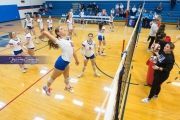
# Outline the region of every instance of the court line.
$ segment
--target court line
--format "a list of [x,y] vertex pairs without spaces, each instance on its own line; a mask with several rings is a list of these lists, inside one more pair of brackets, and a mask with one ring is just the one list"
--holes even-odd
[[[27,88],[14,98],[6,104],[6,105],[1,108],[0,107],[0,111],[4,109],[5,108],[19,97],[29,89],[43,78],[53,70],[54,68],[51,69],[51,70],[47,72],[47,73],[37,80]],[[78,48],[75,52],[76,52],[82,47]],[[47,45],[46,44],[46,46],[47,46]],[[45,46],[44,45],[44,47],[45,47]]]

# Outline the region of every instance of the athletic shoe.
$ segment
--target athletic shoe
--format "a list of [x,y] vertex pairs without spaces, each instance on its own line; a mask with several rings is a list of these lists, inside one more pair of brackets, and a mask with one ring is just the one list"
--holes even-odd
[[100,54],[103,56],[107,56],[106,55],[104,52]]
[[51,90],[53,89],[46,87],[48,86],[44,86],[43,88],[47,95],[50,96],[51,94]]
[[78,76],[78,78],[82,77],[84,74],[85,73],[80,73]]
[[28,67],[24,65],[23,66],[24,69],[28,69]]
[[94,73],[95,76],[100,77],[100,74],[96,73]]
[[150,99],[149,98],[145,98],[140,101],[144,103],[149,103],[150,101]]
[[39,44],[38,40],[37,42],[36,40],[36,44]]
[[22,69],[22,72],[25,73],[26,73],[26,71],[23,67]]
[[155,95],[152,97],[157,100],[159,98],[157,97],[159,96]]
[[44,42],[48,42],[44,39],[40,39]]
[[65,86],[64,90],[71,92],[69,93],[74,93],[74,90],[71,88],[74,88],[70,86],[70,88],[68,88]]

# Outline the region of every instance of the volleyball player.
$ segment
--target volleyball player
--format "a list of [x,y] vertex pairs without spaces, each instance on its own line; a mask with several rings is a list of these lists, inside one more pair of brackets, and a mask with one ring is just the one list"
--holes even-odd
[[[90,32],[88,35],[88,40],[85,40],[82,45],[82,48],[80,49],[81,53],[84,57],[84,63],[82,71],[78,76],[78,77],[82,77],[84,74],[85,69],[90,58],[92,66],[94,73],[94,75],[99,77],[100,76],[96,71],[95,60],[94,49],[96,54],[96,46],[95,41],[92,40],[93,36],[92,32],[91,34]],[[83,51],[84,49],[84,53]]]
[[[98,49],[98,54],[103,56],[107,56],[106,55],[104,52],[104,51],[106,47],[106,43],[104,34],[105,30],[105,27],[103,26],[103,22],[100,22],[99,24],[98,37],[99,42]],[[103,45],[102,50],[100,53],[100,49],[102,43]]]
[[35,46],[32,40],[32,38],[31,34],[30,34],[28,29],[26,29],[25,32],[25,42],[24,46],[27,46],[26,50],[27,49],[28,50],[28,54],[32,57],[35,58],[34,55],[34,50]]
[[[12,50],[14,55],[17,56],[25,56],[25,55],[22,49],[22,44],[20,39],[18,38],[17,37],[15,32],[10,32],[9,35],[11,39],[9,42],[10,49]],[[25,64],[19,64],[20,67],[23,73],[24,73],[27,71],[24,69],[28,68],[23,65]]]
[[52,26],[53,20],[52,22],[51,16],[49,16],[47,22],[48,26],[47,24],[48,28],[48,30],[51,35],[53,35],[52,29],[53,31],[53,24]]
[[31,16],[28,14],[27,13],[25,21],[26,29],[27,27],[30,31],[31,32],[32,31],[35,37],[36,41],[36,45],[37,44],[39,43],[37,39],[36,39],[36,35],[33,25],[33,19],[29,17]]
[[53,83],[56,78],[63,74],[64,78],[64,81],[66,85],[64,89],[72,93],[74,92],[72,88],[69,84],[69,63],[71,62],[73,55],[75,60],[76,65],[79,65],[79,61],[78,60],[75,52],[73,46],[73,42],[70,40],[66,40],[66,33],[64,28],[62,27],[57,27],[55,30],[55,35],[56,33],[57,37],[55,37],[49,33],[45,31],[43,31],[39,38],[43,38],[41,37],[46,36],[48,39],[49,37],[48,45],[50,46],[50,50],[51,48],[55,49],[59,49],[59,47],[62,51],[62,54],[57,60],[54,66],[54,69],[52,75],[48,78],[47,85],[42,88],[46,91],[47,96],[48,95],[51,95],[51,89],[50,87],[52,83]]
[[110,26],[110,31],[113,32],[114,32],[114,25],[113,20],[114,18],[112,13],[110,16],[110,21],[109,19],[110,24],[109,22]]
[[67,22],[68,30],[68,35],[71,40],[72,38],[73,26],[73,22],[72,15],[70,13],[67,17],[67,21],[65,22]]
[[[37,22],[39,27],[40,32],[42,33],[44,30],[43,20],[42,19],[40,14],[38,14],[38,18]],[[45,38],[40,39],[44,42],[45,42],[47,41],[43,39]]]
[[84,27],[84,10],[83,8],[79,15],[81,19],[81,27]]

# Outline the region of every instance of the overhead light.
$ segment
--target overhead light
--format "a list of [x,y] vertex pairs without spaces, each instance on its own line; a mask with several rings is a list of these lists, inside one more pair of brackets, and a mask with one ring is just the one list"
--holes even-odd
[[104,87],[104,91],[108,91],[108,93],[111,89],[108,87]]
[[[98,112],[100,112],[100,109],[99,107],[95,107],[95,109],[94,110]],[[103,108],[101,111],[103,113],[105,113],[105,110]]]
[[172,85],[179,86],[180,86],[180,82],[172,82]]
[[5,103],[0,101],[0,108],[3,108],[5,105]]
[[83,106],[83,102],[79,101],[74,99],[73,102],[75,104],[79,106]]
[[53,97],[56,99],[60,99],[60,100],[64,99],[64,96],[59,94],[57,94]]
[[70,80],[69,81],[73,83],[77,83],[78,81],[78,79],[76,78],[70,78]]
[[44,119],[39,117],[35,117],[34,120],[44,120]]

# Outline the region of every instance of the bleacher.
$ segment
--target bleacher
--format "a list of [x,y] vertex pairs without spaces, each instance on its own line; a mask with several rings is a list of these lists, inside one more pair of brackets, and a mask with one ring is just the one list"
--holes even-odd
[[[177,3],[175,7],[171,10],[170,6],[170,2],[169,1],[146,1],[144,9],[145,8],[149,14],[149,11],[151,11],[155,12],[155,10],[159,4],[161,2],[162,2],[163,9],[162,9],[161,13],[157,14],[162,16],[162,22],[175,23],[177,23],[179,16],[180,18],[180,12],[179,14],[180,8],[180,3]],[[61,14],[65,14],[72,8],[72,4],[75,3],[80,3],[76,1],[46,1],[47,4],[52,3],[53,7],[53,9],[50,13],[51,16],[56,17],[60,17],[63,15]],[[115,8],[115,6],[117,3],[121,3],[123,4],[125,9],[127,8],[127,1],[118,1],[120,2],[114,1],[95,1],[96,5],[98,5],[100,11],[102,11],[102,9],[106,9],[107,14],[110,15],[110,10],[113,8]],[[130,5],[132,8],[135,4],[138,9],[140,3],[144,2],[142,1],[132,1],[131,0]],[[85,7],[87,7],[89,3],[95,3],[91,1],[81,1],[81,3],[84,3]],[[74,15],[77,15],[81,12],[78,9],[76,10],[74,10]],[[125,20],[125,18],[115,17],[114,20]],[[85,10],[85,15],[87,15],[91,13]],[[49,14],[49,12],[48,12],[44,15],[41,16],[48,16]],[[168,13],[171,13],[172,16],[168,16]]]

